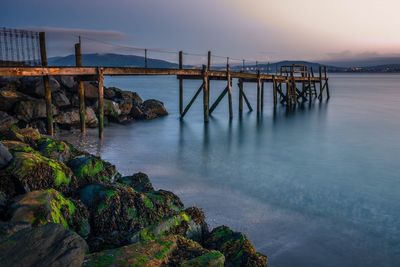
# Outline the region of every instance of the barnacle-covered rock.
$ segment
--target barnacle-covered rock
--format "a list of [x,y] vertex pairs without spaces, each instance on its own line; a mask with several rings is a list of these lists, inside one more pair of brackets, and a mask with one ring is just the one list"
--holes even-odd
[[11,222],[22,222],[31,224],[33,226],[37,226],[49,223],[55,223],[63,225],[66,229],[72,229],[83,237],[87,237],[90,232],[90,227],[88,218],[89,214],[85,206],[78,201],[67,198],[57,191],[53,189],[46,190],[43,190],[30,192],[15,199],[11,206]]
[[205,242],[204,247],[208,249],[217,250],[221,252],[225,255],[226,262],[225,265],[228,266],[235,266],[262,267],[267,266],[267,257],[257,252],[254,247],[244,234],[237,232],[232,231],[229,227],[225,226],[221,226],[216,228],[211,232],[209,236]]

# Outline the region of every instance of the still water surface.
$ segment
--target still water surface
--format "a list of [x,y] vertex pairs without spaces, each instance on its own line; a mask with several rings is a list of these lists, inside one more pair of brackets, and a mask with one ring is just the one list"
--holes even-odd
[[[285,107],[278,107],[274,112],[270,85],[266,86],[265,107],[262,115],[245,112],[240,119],[237,112],[237,86],[234,91],[234,119],[229,122],[227,102],[223,101],[215,111],[208,125],[204,126],[201,102],[201,95],[183,121],[178,120],[178,82],[173,77],[108,78],[105,84],[138,92],[144,99],[155,98],[163,101],[171,114],[167,117],[148,122],[135,122],[128,125],[113,125],[105,129],[105,139],[102,144],[98,143],[96,131],[91,131],[86,139],[75,136],[62,136],[68,140],[79,145],[90,152],[99,155],[116,165],[122,174],[128,175],[138,171],[148,173],[156,187],[174,191],[182,198],[187,207],[193,205],[204,208],[210,227],[225,224],[248,235],[259,251],[269,255],[270,266],[400,266],[400,75],[342,75],[331,76],[331,98],[329,102],[315,102],[310,106],[299,107],[293,112],[286,112]],[[186,104],[200,84],[196,81],[185,82]],[[225,86],[223,82],[211,82],[213,100]],[[256,90],[255,85],[246,85],[245,89],[251,102],[255,104]]]

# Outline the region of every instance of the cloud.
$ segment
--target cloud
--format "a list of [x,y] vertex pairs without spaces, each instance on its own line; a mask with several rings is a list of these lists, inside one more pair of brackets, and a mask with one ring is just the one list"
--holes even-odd
[[122,51],[123,47],[118,45],[118,43],[125,42],[125,43],[129,40],[129,36],[122,32],[107,30],[103,31],[88,29],[77,28],[49,27],[27,27],[24,29],[41,32],[42,31],[46,33],[46,43],[49,57],[72,54],[74,51],[74,44],[78,42],[79,35],[81,36],[83,53],[102,53],[113,52],[117,53]]

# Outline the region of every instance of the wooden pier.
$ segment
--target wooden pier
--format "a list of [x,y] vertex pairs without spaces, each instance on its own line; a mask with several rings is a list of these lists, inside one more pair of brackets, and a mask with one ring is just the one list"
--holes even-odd
[[[239,94],[239,114],[241,114],[245,103],[249,111],[254,110],[244,90],[244,83],[256,83],[257,89],[256,112],[261,113],[264,106],[264,83],[271,83],[273,92],[273,105],[277,106],[278,102],[289,107],[293,107],[304,101],[312,101],[317,98],[321,101],[325,91],[327,98],[330,98],[327,71],[326,67],[320,67],[317,77],[313,70],[301,65],[283,66],[278,74],[267,74],[259,72],[231,71],[228,58],[226,69],[211,70],[211,52],[208,52],[208,62],[202,69],[184,68],[183,61],[183,52],[179,52],[179,67],[175,69],[148,68],[146,63],[144,68],[134,67],[82,67],[82,58],[80,42],[75,45],[76,61],[76,67],[48,67],[47,63],[44,33],[40,33],[40,46],[42,66],[14,66],[0,67],[0,76],[13,77],[23,77],[30,76],[43,77],[44,81],[48,132],[50,136],[54,134],[51,94],[51,89],[48,80],[48,76],[74,76],[78,81],[78,90],[79,94],[81,129],[82,133],[86,131],[85,122],[85,106],[83,81],[98,81],[99,97],[98,101],[99,137],[103,138],[104,122],[104,76],[134,76],[165,75],[176,76],[179,81],[179,113],[183,119],[199,95],[203,92],[203,105],[204,121],[208,122],[211,115],[224,97],[228,97],[229,118],[233,117],[232,103],[233,99],[233,78],[238,80],[237,86]],[[184,80],[198,80],[202,83],[187,105],[184,104]],[[214,102],[210,106],[210,84],[212,80],[226,81],[226,85]],[[212,90],[220,90],[216,88]]]

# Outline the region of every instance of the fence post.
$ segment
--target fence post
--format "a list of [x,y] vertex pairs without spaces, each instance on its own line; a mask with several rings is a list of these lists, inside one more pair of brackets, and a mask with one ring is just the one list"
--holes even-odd
[[[85,99],[85,95],[84,82],[78,77],[77,76],[78,82],[78,88],[79,104],[80,124],[81,131],[82,133],[86,133],[86,116]],[[76,66],[81,68],[83,64],[82,59],[82,55],[81,42],[79,39],[79,43],[75,44],[75,52]]]
[[[43,82],[45,98],[46,105],[47,127],[47,131],[50,136],[54,135],[53,115],[52,102],[52,94],[49,81],[49,77],[47,76],[43,76]],[[39,35],[40,48],[41,58],[42,67],[47,67],[48,65],[46,50],[45,36],[45,32],[40,32]]]
[[[183,80],[180,76],[179,81],[179,112],[181,117],[182,117],[183,111]],[[183,69],[183,51],[180,51],[179,54],[179,69]]]

